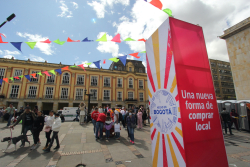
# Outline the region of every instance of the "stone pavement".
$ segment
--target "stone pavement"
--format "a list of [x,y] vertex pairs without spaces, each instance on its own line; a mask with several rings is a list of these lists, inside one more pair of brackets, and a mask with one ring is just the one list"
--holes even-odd
[[[2,167],[6,166],[10,167],[14,166],[21,167],[33,166],[42,167],[50,166],[69,167],[73,167],[81,163],[85,164],[89,167],[150,167],[152,158],[151,151],[150,130],[149,126],[144,127],[143,130],[135,130],[135,145],[132,145],[127,138],[127,132],[122,127],[121,134],[121,140],[110,139],[109,141],[104,140],[100,142],[96,142],[93,132],[93,125],[91,124],[81,126],[76,122],[64,122],[59,133],[59,139],[62,147],[57,151],[53,151],[49,153],[43,153],[42,149],[46,143],[45,133],[41,131],[40,138],[42,145],[35,150],[30,150],[27,143],[24,148],[20,148],[20,143],[17,144],[17,152],[14,151],[14,144],[4,153],[1,152],[6,148],[7,144],[6,142],[0,142],[0,166]],[[228,159],[230,167],[250,167],[250,134],[247,132],[241,132],[233,131],[235,135],[232,136],[228,135],[224,135]],[[3,128],[6,124],[1,122],[0,127],[0,139],[7,136],[10,136],[10,129]],[[17,125],[13,132],[13,136],[17,136],[20,135],[21,129],[21,125]],[[33,145],[33,139],[30,135],[29,140]]]

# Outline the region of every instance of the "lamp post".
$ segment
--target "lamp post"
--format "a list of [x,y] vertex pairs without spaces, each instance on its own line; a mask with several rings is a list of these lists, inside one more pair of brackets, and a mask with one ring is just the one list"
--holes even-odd
[[14,13],[12,14],[8,17],[6,21],[3,22],[0,26],[0,28],[6,23],[9,21],[11,21],[16,15]]
[[84,91],[85,95],[89,96],[88,97],[88,115],[90,112],[90,96],[92,96],[92,94],[87,94],[87,92],[86,87]]

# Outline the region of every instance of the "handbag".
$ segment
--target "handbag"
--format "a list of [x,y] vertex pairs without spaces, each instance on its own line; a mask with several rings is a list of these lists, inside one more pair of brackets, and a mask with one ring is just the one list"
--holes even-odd
[[136,128],[136,124],[132,123],[131,122],[131,127],[135,129]]
[[51,127],[47,126],[45,126],[44,129],[45,132],[49,132],[51,129]]
[[115,124],[114,127],[115,132],[120,132],[120,124],[118,123],[119,124]]

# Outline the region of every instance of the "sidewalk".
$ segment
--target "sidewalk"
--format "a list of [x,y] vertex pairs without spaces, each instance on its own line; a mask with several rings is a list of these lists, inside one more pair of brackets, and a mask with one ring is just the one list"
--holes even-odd
[[[93,125],[89,124],[86,126],[81,126],[76,122],[64,122],[62,125],[59,135],[61,147],[57,152],[43,153],[42,148],[44,147],[46,139],[44,132],[41,132],[40,139],[42,143],[40,147],[35,150],[30,150],[27,144],[24,148],[19,148],[20,143],[17,144],[17,152],[14,151],[14,144],[4,153],[1,152],[6,148],[7,144],[6,142],[0,142],[0,166],[15,166],[20,167],[35,166],[40,167],[45,166],[73,167],[80,163],[86,164],[89,167],[116,167],[114,166],[123,167],[150,167],[152,159],[151,151],[150,129],[148,125],[142,130],[135,130],[135,146],[128,142],[127,133],[122,127],[121,134],[121,140],[110,139],[109,141],[104,140],[96,143],[93,131]],[[250,134],[247,132],[241,132],[233,131],[235,135],[231,136],[229,135],[225,135],[225,142],[229,163],[231,167],[250,167]],[[5,124],[0,124],[0,139],[10,135],[9,129],[1,128],[7,125]],[[19,136],[21,131],[21,126],[17,125],[13,133],[13,136]],[[29,140],[33,145],[33,138],[29,136]]]

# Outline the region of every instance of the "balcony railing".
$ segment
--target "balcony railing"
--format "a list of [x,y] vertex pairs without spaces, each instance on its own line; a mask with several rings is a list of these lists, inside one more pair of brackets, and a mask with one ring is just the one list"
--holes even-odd
[[45,94],[44,99],[53,99],[53,95],[46,95]]
[[83,100],[83,96],[77,96],[76,95],[75,100]]
[[14,99],[16,99],[18,96],[18,94],[10,94],[9,98]]
[[103,100],[106,101],[110,101],[110,97],[104,97]]
[[95,97],[91,96],[90,99],[92,101],[97,101],[97,97]]
[[122,101],[122,98],[117,98],[117,101]]
[[110,87],[110,83],[104,83],[104,87]]
[[121,87],[122,87],[122,84],[119,84],[116,86]]
[[53,80],[47,80],[47,84],[54,84],[56,82]]
[[65,95],[64,96],[60,96],[60,99],[68,99],[69,96]]
[[26,98],[31,99],[36,99],[37,97],[37,95],[28,94],[26,97]]
[[137,99],[130,98],[126,98],[128,99],[125,99],[125,101],[137,101]]

